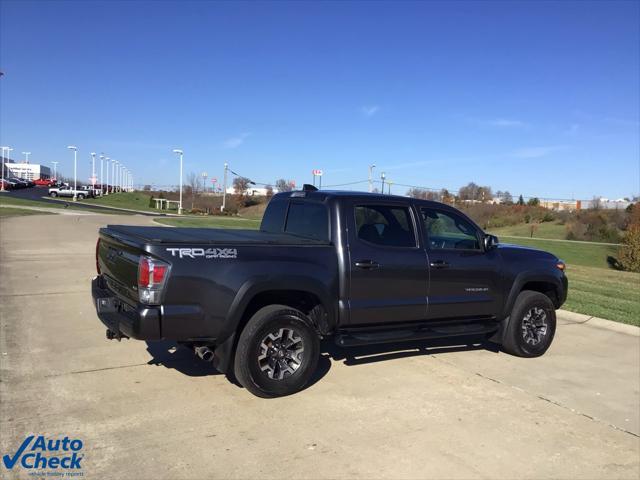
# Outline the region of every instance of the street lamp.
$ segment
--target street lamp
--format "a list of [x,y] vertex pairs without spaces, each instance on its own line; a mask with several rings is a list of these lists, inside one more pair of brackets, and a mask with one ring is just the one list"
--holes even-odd
[[60,162],[56,161],[54,161],[50,162],[54,165],[54,178],[57,184],[57,164]]
[[[4,192],[6,191],[4,187],[5,182],[4,181],[5,160],[5,156],[6,155],[10,154],[9,153],[12,149],[9,147],[2,146],[4,147],[0,147],[0,149],[2,153],[2,168],[0,192]],[[8,152],[5,154],[5,150],[6,151]]]
[[104,182],[104,178],[103,173],[104,173],[103,169],[103,165],[105,157],[103,153],[101,153],[99,159],[100,157],[100,173],[101,171],[100,180],[100,196],[104,195],[103,194]]
[[180,180],[179,201],[179,206],[178,213],[182,215],[182,193],[183,171],[183,151],[180,149],[173,149],[173,153],[179,155],[180,161]]
[[386,175],[385,172],[381,172],[382,190],[382,194],[384,194],[384,187]]
[[375,164],[371,164],[370,166],[369,164],[369,176],[368,180],[369,182],[369,192],[372,193],[373,191],[373,179],[372,181],[373,170],[376,166]]
[[227,183],[228,167],[228,163],[225,163],[224,166],[223,188],[223,201],[221,209],[221,211],[224,211],[226,207],[226,195]]
[[92,186],[95,190],[96,181],[95,168],[95,162],[96,154],[95,152],[91,152],[90,154],[92,158],[92,173],[91,180]]
[[22,152],[23,155],[25,155],[25,163],[29,164],[29,155],[31,155],[31,152]]
[[112,160],[113,164],[112,178],[113,188],[113,193],[117,193],[117,171],[119,163],[116,159]]
[[68,149],[73,150],[74,154],[74,184],[73,201],[77,201],[77,148],[78,147],[71,145],[67,147]]
[[109,173],[110,167],[109,165],[111,160],[110,157],[105,157],[106,163],[106,188],[105,195],[108,195],[109,193],[109,180],[110,176]]

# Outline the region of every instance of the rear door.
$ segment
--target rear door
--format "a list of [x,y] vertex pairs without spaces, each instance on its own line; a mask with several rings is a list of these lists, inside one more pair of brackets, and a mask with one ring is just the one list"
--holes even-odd
[[418,245],[417,222],[414,213],[408,204],[399,202],[354,202],[346,209],[348,230],[350,273],[349,304],[350,310],[350,324],[359,325],[414,321],[425,319],[427,306],[426,299],[429,279],[425,251]]
[[420,207],[419,211],[423,224],[426,248],[430,271],[430,283],[428,295],[428,318],[433,320],[451,318],[490,317],[495,316],[500,309],[502,300],[500,287],[499,254],[498,249],[491,249],[487,251],[483,249],[481,231],[467,219],[453,210],[425,207]]

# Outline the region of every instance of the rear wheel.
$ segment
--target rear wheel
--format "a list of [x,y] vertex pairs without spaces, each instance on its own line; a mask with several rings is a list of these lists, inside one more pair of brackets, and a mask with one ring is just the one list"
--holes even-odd
[[83,194],[79,194],[78,193],[77,198],[81,200],[85,198],[85,195]]
[[57,193],[55,192],[51,192],[49,195],[52,197],[57,197]]
[[518,296],[515,302],[503,340],[503,349],[510,354],[522,357],[535,357],[543,355],[551,345],[556,329],[556,319],[555,308],[551,300],[544,294],[533,291],[523,291]]
[[252,316],[240,335],[235,355],[234,372],[237,379],[249,392],[261,397],[275,397],[293,394],[303,389],[308,383],[315,372],[318,362],[320,346],[319,338],[304,314],[298,310],[284,305],[271,305],[261,309]]

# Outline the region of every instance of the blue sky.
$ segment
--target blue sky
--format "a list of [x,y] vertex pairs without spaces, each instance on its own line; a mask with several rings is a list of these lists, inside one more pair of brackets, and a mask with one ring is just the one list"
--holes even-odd
[[[0,9],[0,127],[0,143],[31,152],[32,162],[60,161],[66,175],[72,172],[72,157],[66,146],[74,143],[80,148],[80,176],[88,177],[90,151],[104,152],[132,167],[138,183],[177,184],[178,164],[170,149],[184,148],[185,172],[202,172],[221,178],[225,160],[236,171],[262,183],[282,177],[310,183],[312,168],[324,169],[324,186],[366,179],[370,162],[396,183],[454,189],[472,181],[517,194],[564,198],[619,197],[637,194],[640,189],[640,2],[630,2],[309,2],[108,2],[2,1]],[[405,187],[394,186],[394,193],[404,193]]]

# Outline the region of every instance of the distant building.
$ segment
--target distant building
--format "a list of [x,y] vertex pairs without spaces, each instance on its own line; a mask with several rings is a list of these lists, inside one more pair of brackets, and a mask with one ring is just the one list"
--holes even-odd
[[551,200],[545,199],[540,201],[540,206],[549,209],[557,211],[571,211],[580,210],[582,206],[580,200]]
[[47,179],[51,178],[51,171],[48,166],[28,163],[9,163],[8,161],[5,165],[8,172],[11,176],[21,178],[28,180]]

